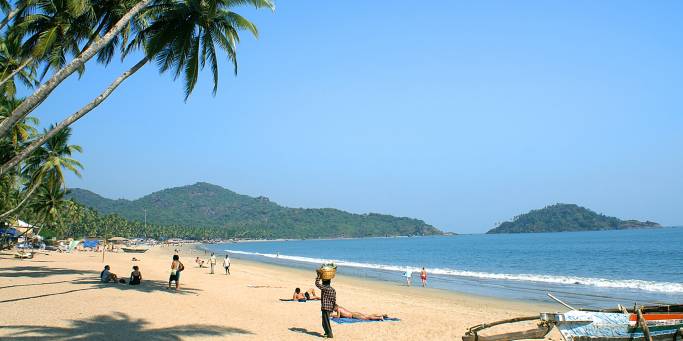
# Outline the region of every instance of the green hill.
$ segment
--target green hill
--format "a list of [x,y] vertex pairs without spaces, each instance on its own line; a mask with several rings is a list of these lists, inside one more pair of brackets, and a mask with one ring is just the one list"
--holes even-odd
[[206,183],[197,183],[193,185],[166,189],[153,193],[136,200],[114,200],[105,198],[85,189],[72,189],[69,197],[74,201],[94,209],[103,214],[116,214],[130,220],[142,221],[147,210],[147,222],[151,224],[214,228],[218,227],[233,231],[236,237],[281,238],[357,237],[409,235],[434,235],[442,232],[420,220],[380,214],[354,214],[331,208],[317,209],[291,208],[281,206],[264,197],[253,197],[242,195],[218,186]]
[[511,221],[502,223],[497,227],[486,232],[490,234],[499,233],[523,233],[546,232],[586,231],[601,230],[630,229],[639,228],[654,228],[661,227],[659,224],[651,221],[642,222],[635,220],[623,220],[613,217],[606,216],[580,206],[572,204],[563,204],[559,203],[540,209],[534,210],[516,217]]

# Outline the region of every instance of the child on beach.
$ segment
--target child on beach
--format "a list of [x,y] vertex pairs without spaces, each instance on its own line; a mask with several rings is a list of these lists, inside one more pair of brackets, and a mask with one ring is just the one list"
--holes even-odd
[[324,337],[333,338],[333,334],[331,329],[330,320],[330,314],[335,311],[336,307],[336,293],[335,289],[331,287],[331,280],[323,280],[321,285],[321,272],[318,268],[317,272],[317,276],[315,281],[315,285],[321,290],[321,306],[322,324],[324,331]]

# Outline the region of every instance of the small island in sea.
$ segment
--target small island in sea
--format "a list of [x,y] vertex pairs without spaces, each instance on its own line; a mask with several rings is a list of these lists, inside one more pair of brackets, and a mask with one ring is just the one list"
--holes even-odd
[[487,232],[488,234],[505,233],[527,233],[550,232],[588,231],[607,230],[638,229],[643,228],[658,228],[662,226],[656,222],[648,221],[643,222],[636,220],[622,220],[618,218],[599,214],[589,209],[573,204],[567,204],[559,203],[516,216],[512,221],[504,222]]

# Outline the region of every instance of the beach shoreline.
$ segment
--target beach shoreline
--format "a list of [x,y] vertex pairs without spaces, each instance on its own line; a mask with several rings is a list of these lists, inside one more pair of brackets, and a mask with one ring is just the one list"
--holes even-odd
[[[198,268],[194,261],[196,257],[207,259],[208,255],[199,244],[178,246],[154,247],[144,254],[107,253],[103,262],[101,253],[86,252],[38,254],[33,260],[12,259],[10,251],[0,254],[0,309],[8,313],[2,315],[4,328],[0,328],[0,339],[18,337],[60,339],[86,338],[149,339],[151,335],[171,340],[240,338],[257,340],[270,339],[286,340],[317,339],[322,331],[320,323],[320,306],[318,302],[283,302],[278,299],[291,298],[294,286],[305,290],[313,286],[315,274],[311,271],[232,258],[231,275],[224,275],[220,253],[214,275],[210,275],[208,268]],[[399,284],[340,275],[332,281],[338,293],[338,303],[346,308],[367,313],[385,313],[402,320],[395,322],[382,322],[332,326],[337,338],[353,340],[459,339],[469,326],[505,318],[561,310],[561,307],[535,303],[476,296],[438,289],[409,288]],[[110,265],[114,273],[126,276],[133,264],[140,265],[144,283],[139,287],[122,284],[102,284],[97,280],[104,263]],[[181,289],[177,292],[166,288],[171,257],[177,248],[186,268],[181,277]],[[131,262],[133,256],[140,260]]]

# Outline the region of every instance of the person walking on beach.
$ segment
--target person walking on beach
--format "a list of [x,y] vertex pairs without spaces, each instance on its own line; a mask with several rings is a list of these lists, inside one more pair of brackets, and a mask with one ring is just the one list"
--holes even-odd
[[407,286],[410,287],[411,286],[412,276],[412,271],[408,269],[404,272],[403,276],[407,279],[406,280]]
[[321,290],[321,306],[322,324],[324,331],[324,337],[333,338],[333,334],[331,329],[330,320],[330,314],[335,311],[336,307],[336,293],[335,289],[331,287],[331,280],[323,280],[321,285],[321,273],[319,269],[315,272],[317,272],[317,276],[315,281],[315,285]]
[[179,288],[179,280],[180,274],[184,269],[184,265],[180,262],[179,257],[177,254],[173,256],[173,260],[171,266],[171,273],[169,279],[168,286],[169,290],[171,287],[171,283],[175,281],[175,289],[178,290]]
[[228,254],[226,254],[226,255],[223,262],[223,266],[225,270],[226,275],[229,275],[230,273],[230,259]]
[[211,268],[210,273],[213,274],[214,274],[214,268],[216,264],[216,258],[214,254],[215,253],[211,253],[210,262],[210,266]]
[[422,267],[421,274],[420,274],[422,285],[422,287],[426,287],[427,283],[427,273],[424,267]]

